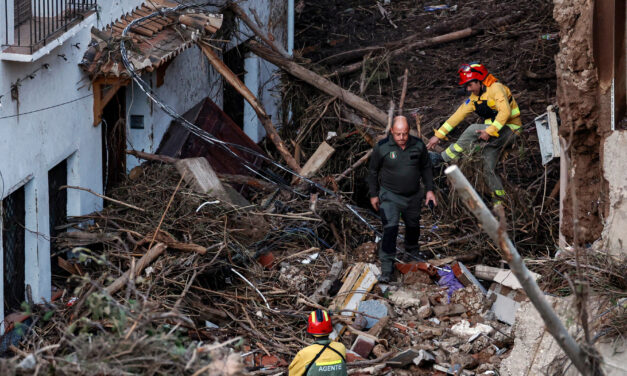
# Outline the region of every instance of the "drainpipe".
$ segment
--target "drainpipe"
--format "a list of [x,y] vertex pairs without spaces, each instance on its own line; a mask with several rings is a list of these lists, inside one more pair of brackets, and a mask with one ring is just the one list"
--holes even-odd
[[294,5],[294,0],[288,0],[287,17],[287,52],[289,55],[293,55],[294,41],[294,12],[295,14]]

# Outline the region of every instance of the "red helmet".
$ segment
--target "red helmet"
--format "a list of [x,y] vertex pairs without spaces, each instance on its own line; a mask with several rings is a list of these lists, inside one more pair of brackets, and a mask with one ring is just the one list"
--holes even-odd
[[318,309],[310,313],[308,320],[307,332],[315,336],[325,336],[330,334],[333,330],[333,329],[330,317],[327,311],[322,309]]
[[462,64],[459,69],[458,73],[460,77],[459,85],[463,85],[470,81],[475,80],[482,81],[488,76],[488,72],[486,68],[482,64],[478,63],[471,63],[469,64]]

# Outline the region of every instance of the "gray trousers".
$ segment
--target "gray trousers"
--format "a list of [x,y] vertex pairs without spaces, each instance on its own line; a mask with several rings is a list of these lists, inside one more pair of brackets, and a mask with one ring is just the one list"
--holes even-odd
[[476,131],[485,129],[487,124],[472,124],[462,133],[457,142],[453,143],[440,154],[445,162],[449,162],[458,158],[463,154],[468,154],[473,152],[476,146],[481,146],[480,150],[483,163],[483,171],[486,183],[493,195],[498,196],[504,196],[505,194],[502,182],[495,170],[499,156],[502,150],[509,145],[513,144],[516,138],[516,134],[506,125],[499,131],[499,137],[495,138],[491,138],[489,142],[480,140]]

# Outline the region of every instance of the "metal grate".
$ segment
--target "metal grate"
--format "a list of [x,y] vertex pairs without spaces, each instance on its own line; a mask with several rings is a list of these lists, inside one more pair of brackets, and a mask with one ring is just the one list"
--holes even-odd
[[5,198],[2,202],[2,216],[4,276],[4,309],[5,315],[20,310],[21,303],[25,300],[25,213],[24,188],[22,187]]
[[[97,9],[97,0],[4,0],[5,4],[5,13],[2,18],[5,24],[6,39],[2,42],[4,46],[12,47],[12,52],[25,53],[32,53],[39,48],[47,44],[50,40],[58,37],[72,26],[81,21],[89,14]],[[9,34],[8,23],[11,16],[14,21],[14,41],[10,44],[8,38]],[[14,1],[13,14],[9,14],[8,1]]]

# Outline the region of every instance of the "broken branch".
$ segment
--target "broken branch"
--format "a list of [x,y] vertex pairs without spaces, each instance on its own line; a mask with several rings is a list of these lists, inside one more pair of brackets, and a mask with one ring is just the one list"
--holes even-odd
[[446,169],[445,172],[455,189],[461,197],[466,206],[479,221],[483,229],[504,252],[504,257],[509,264],[512,271],[522,286],[525,292],[539,313],[546,325],[547,329],[580,372],[585,375],[593,374],[592,368],[584,352],[575,341],[564,326],[555,312],[544,297],[544,293],[540,289],[506,232],[500,225],[498,220],[493,215],[463,174],[456,164]]

